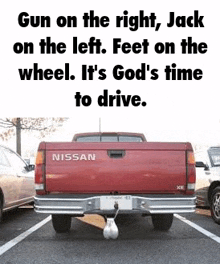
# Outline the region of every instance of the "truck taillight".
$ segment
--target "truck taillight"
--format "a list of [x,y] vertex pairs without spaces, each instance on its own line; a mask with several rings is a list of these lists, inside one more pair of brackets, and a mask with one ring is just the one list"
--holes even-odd
[[45,152],[43,150],[39,150],[37,154],[35,170],[35,189],[37,194],[43,194],[47,193],[45,191]]
[[195,165],[195,160],[193,151],[187,151],[186,170],[187,168],[187,193],[190,194],[194,193],[195,189],[196,178]]

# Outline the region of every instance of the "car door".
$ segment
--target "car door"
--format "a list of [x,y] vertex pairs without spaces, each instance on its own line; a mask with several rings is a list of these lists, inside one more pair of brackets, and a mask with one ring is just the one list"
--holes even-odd
[[34,186],[34,176],[33,171],[31,172],[27,170],[27,165],[24,161],[19,155],[12,151],[8,149],[6,152],[6,155],[8,159],[10,164],[14,169],[16,173],[16,175],[19,180],[19,191],[18,195],[20,202],[24,201],[33,197],[35,193]]
[[0,147],[0,187],[2,190],[4,198],[4,208],[9,208],[14,206],[18,203],[19,197],[20,188],[22,183],[22,180],[18,178],[16,172],[9,162],[9,161],[4,153],[8,150],[3,147]]
[[195,154],[196,162],[202,162],[206,165],[206,169],[205,167],[196,167],[196,191],[197,201],[197,205],[202,206],[207,206],[209,205],[208,200],[208,190],[210,185],[211,169],[212,171],[210,160],[208,155],[207,150],[203,150],[205,151],[200,151],[196,153]]

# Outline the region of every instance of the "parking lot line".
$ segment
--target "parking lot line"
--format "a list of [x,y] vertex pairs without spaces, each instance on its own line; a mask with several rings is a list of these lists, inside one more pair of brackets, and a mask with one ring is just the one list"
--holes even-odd
[[216,242],[220,243],[220,237],[219,237],[212,233],[206,230],[194,223],[188,220],[184,217],[181,216],[177,214],[174,214],[174,216],[185,223],[189,225],[206,236],[216,241]]
[[32,233],[44,225],[51,220],[51,216],[49,216],[43,220],[26,231],[15,238],[8,242],[2,246],[0,248],[0,256],[7,251],[20,242]]

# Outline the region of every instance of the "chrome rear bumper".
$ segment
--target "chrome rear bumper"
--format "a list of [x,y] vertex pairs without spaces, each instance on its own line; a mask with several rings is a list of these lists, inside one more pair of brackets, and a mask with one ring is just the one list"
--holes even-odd
[[[129,195],[119,195],[115,196],[113,195],[105,196],[107,195],[100,195],[96,196],[92,195],[87,196],[65,195],[49,195],[39,196],[39,195],[34,198],[35,206],[35,211],[38,213],[61,214],[75,215],[94,214],[101,214],[106,215],[111,214],[115,212],[114,204],[112,203],[106,207],[101,204],[103,200],[103,196],[107,197],[107,199],[114,199],[114,203],[118,203],[119,210],[119,214],[124,213],[130,214],[131,213],[150,214],[177,213],[191,213],[195,211],[196,203],[195,205],[196,196],[156,195],[145,195],[141,196]],[[126,204],[120,203],[120,199],[124,200]],[[129,201],[129,206],[126,205],[127,198]]]

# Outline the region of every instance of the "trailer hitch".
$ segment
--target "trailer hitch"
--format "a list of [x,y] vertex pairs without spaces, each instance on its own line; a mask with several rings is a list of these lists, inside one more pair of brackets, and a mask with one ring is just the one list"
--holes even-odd
[[114,218],[107,218],[107,221],[103,231],[103,234],[106,239],[115,239],[117,238],[119,233],[118,228],[115,222],[115,220],[118,214],[119,210],[119,206],[117,202],[115,202],[114,207],[116,211]]

